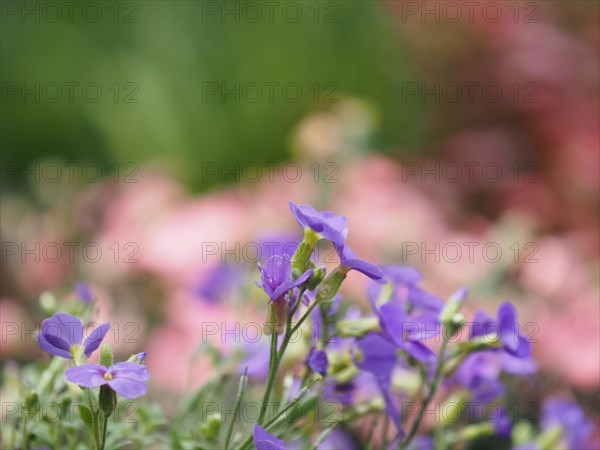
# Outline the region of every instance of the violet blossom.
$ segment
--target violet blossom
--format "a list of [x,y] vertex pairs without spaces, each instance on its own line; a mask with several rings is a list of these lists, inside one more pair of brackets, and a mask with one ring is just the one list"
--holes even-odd
[[84,329],[82,322],[76,317],[63,313],[56,313],[51,317],[42,321],[41,330],[38,336],[38,342],[41,348],[49,354],[69,359],[78,358],[83,354],[88,358],[99,346],[102,340],[110,328],[110,324],[106,323],[99,326],[88,335],[84,341],[83,337]]
[[67,380],[82,387],[89,388],[93,388],[107,385],[118,394],[126,398],[133,399],[143,395],[147,392],[146,382],[150,379],[150,375],[145,365],[132,362],[121,362],[108,367],[98,364],[88,364],[72,367],[67,370],[65,374]]

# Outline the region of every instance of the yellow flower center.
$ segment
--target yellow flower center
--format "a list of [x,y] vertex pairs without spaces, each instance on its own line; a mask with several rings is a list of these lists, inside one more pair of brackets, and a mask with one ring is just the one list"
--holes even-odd
[[110,372],[106,372],[103,377],[104,377],[105,380],[112,380],[114,377]]

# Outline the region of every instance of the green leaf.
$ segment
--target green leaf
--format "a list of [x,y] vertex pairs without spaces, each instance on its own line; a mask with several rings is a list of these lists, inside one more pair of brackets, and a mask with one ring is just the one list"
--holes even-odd
[[79,404],[79,409],[80,415],[82,419],[86,424],[88,426],[91,428],[92,420],[93,416],[92,412],[89,407],[83,404]]

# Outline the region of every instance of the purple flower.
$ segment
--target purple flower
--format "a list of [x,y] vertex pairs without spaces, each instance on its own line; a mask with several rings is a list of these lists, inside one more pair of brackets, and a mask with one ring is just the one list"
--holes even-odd
[[390,283],[385,286],[373,283],[367,287],[367,294],[370,300],[374,303],[378,301],[382,293],[382,289],[391,289],[388,299],[408,302],[410,308],[419,308],[431,310],[438,312],[442,309],[444,303],[441,299],[430,294],[418,287],[422,280],[422,276],[416,268],[410,266],[388,265],[382,267],[383,277]]
[[471,331],[472,338],[486,335],[492,333],[497,334],[504,350],[513,355],[520,358],[528,358],[531,354],[531,345],[528,339],[519,332],[519,326],[517,320],[517,315],[515,307],[509,302],[505,302],[499,305],[496,322],[486,314],[480,311],[476,313]]
[[208,273],[193,289],[194,294],[203,299],[207,300],[212,303],[216,303],[227,298],[243,276],[243,270],[241,265],[226,263],[220,263],[210,269]]
[[432,437],[425,435],[417,436],[409,446],[407,450],[435,450],[435,445],[434,440]]
[[145,394],[147,390],[146,382],[150,379],[150,375],[145,365],[131,362],[122,362],[113,365],[108,368],[99,364],[87,364],[80,366],[71,367],[65,373],[67,380],[82,387],[91,388],[107,385],[118,394],[126,398],[133,399]]
[[378,283],[385,284],[384,274],[380,268],[376,265],[367,261],[361,259],[346,245],[333,244],[340,258],[341,265],[347,269],[345,270],[356,270],[360,272]]
[[77,282],[74,287],[74,290],[77,296],[83,303],[87,304],[91,303],[93,299],[93,295],[89,284],[84,282]]
[[571,449],[579,449],[588,448],[589,441],[595,431],[595,427],[592,421],[588,419],[582,409],[574,402],[558,398],[550,398],[545,403],[542,412],[541,423],[543,428],[546,429],[555,426],[560,426],[563,430],[563,438]]
[[513,422],[510,417],[506,415],[504,408],[500,408],[499,413],[496,417],[492,418],[491,422],[493,423],[495,432],[498,436],[502,437],[507,439],[511,437]]
[[401,420],[401,416],[391,394],[391,379],[392,373],[397,361],[396,349],[385,339],[380,334],[371,332],[362,339],[357,342],[357,347],[359,351],[355,358],[356,365],[361,369],[375,376],[377,380],[380,391],[384,398],[386,405],[386,411],[396,426],[399,434],[402,435]]
[[347,450],[356,450],[356,445],[353,441],[350,436],[345,433],[338,428],[334,428],[331,433],[323,443],[319,445],[318,450],[338,450],[342,449]]
[[265,291],[269,297],[271,301],[279,301],[289,291],[305,282],[309,278],[313,271],[311,268],[301,275],[296,280],[292,280],[292,272],[291,261],[288,255],[279,256],[275,255],[268,259],[263,267],[259,262],[259,266],[262,281],[260,285]]
[[307,363],[310,369],[324,377],[326,375],[329,365],[326,352],[322,350],[318,350],[313,346],[310,351],[307,359]]
[[391,301],[374,310],[378,316],[383,334],[398,348],[404,351],[417,360],[428,364],[432,364],[436,362],[436,357],[435,353],[423,344],[420,340],[425,340],[430,337],[435,337],[440,331],[440,327],[437,314],[427,311],[417,315],[411,316],[407,313],[403,302],[395,301]]
[[77,352],[78,356],[81,351],[89,358],[92,352],[97,349],[110,327],[109,323],[102,324],[98,327],[83,340],[83,325],[78,318],[64,313],[56,313],[51,317],[42,321],[41,330],[38,336],[38,342],[41,348],[48,353],[57,356],[65,358],[73,358]]
[[517,358],[499,349],[492,349],[474,353],[466,357],[455,373],[454,380],[463,387],[470,390],[474,400],[485,403],[489,402],[496,398],[504,393],[504,386],[500,379],[502,372],[511,374],[526,375],[534,373],[537,369],[537,364],[530,358]]
[[334,213],[330,211],[318,211],[312,206],[304,204],[297,205],[293,202],[289,202],[290,208],[298,223],[302,226],[304,230],[312,230],[320,238],[329,240],[335,244],[342,246],[345,242],[348,233],[347,222],[345,217]]
[[253,434],[256,450],[287,450],[287,448],[284,441],[279,439],[273,435],[269,433],[263,428],[259,425],[255,423]]

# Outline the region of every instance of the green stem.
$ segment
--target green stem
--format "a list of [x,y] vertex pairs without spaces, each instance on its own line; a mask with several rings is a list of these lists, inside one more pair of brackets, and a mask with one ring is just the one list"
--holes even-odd
[[234,409],[232,420],[229,425],[226,436],[225,446],[225,450],[228,450],[231,438],[236,421],[238,416],[245,390],[245,384],[244,377],[247,377],[247,372],[248,368],[246,367],[244,374],[242,376],[239,386],[235,404]]
[[100,450],[100,441],[98,425],[98,410],[96,410],[91,393],[90,388],[85,388],[88,397],[89,407],[91,414],[91,424],[93,437],[94,447],[96,450]]
[[28,412],[26,411],[23,419],[22,430],[22,435],[23,449],[25,450],[29,450],[29,439],[27,428],[27,422]]
[[444,357],[448,341],[444,338],[438,354],[438,360],[435,374],[428,394],[421,404],[418,416],[412,425],[410,432],[405,440],[400,447],[401,450],[406,449],[416,435],[421,424],[427,407],[438,390],[444,365]]
[[[297,396],[272,418],[264,424],[264,429],[267,430],[277,424],[285,415],[290,409],[294,407],[298,407],[301,399]],[[253,439],[253,435],[251,434],[242,442],[239,448],[241,450],[245,449],[251,445]],[[322,380],[320,376],[307,385],[305,389],[310,389],[313,385]]]
[[100,448],[100,450],[104,450],[106,441],[107,432],[108,416],[107,417],[104,413],[103,416],[103,427],[102,438]]
[[261,424],[265,415],[268,403],[270,396],[276,377],[278,366],[277,343],[277,332],[271,333],[271,344],[270,359],[269,372],[266,389],[263,397],[260,412],[257,423]]

